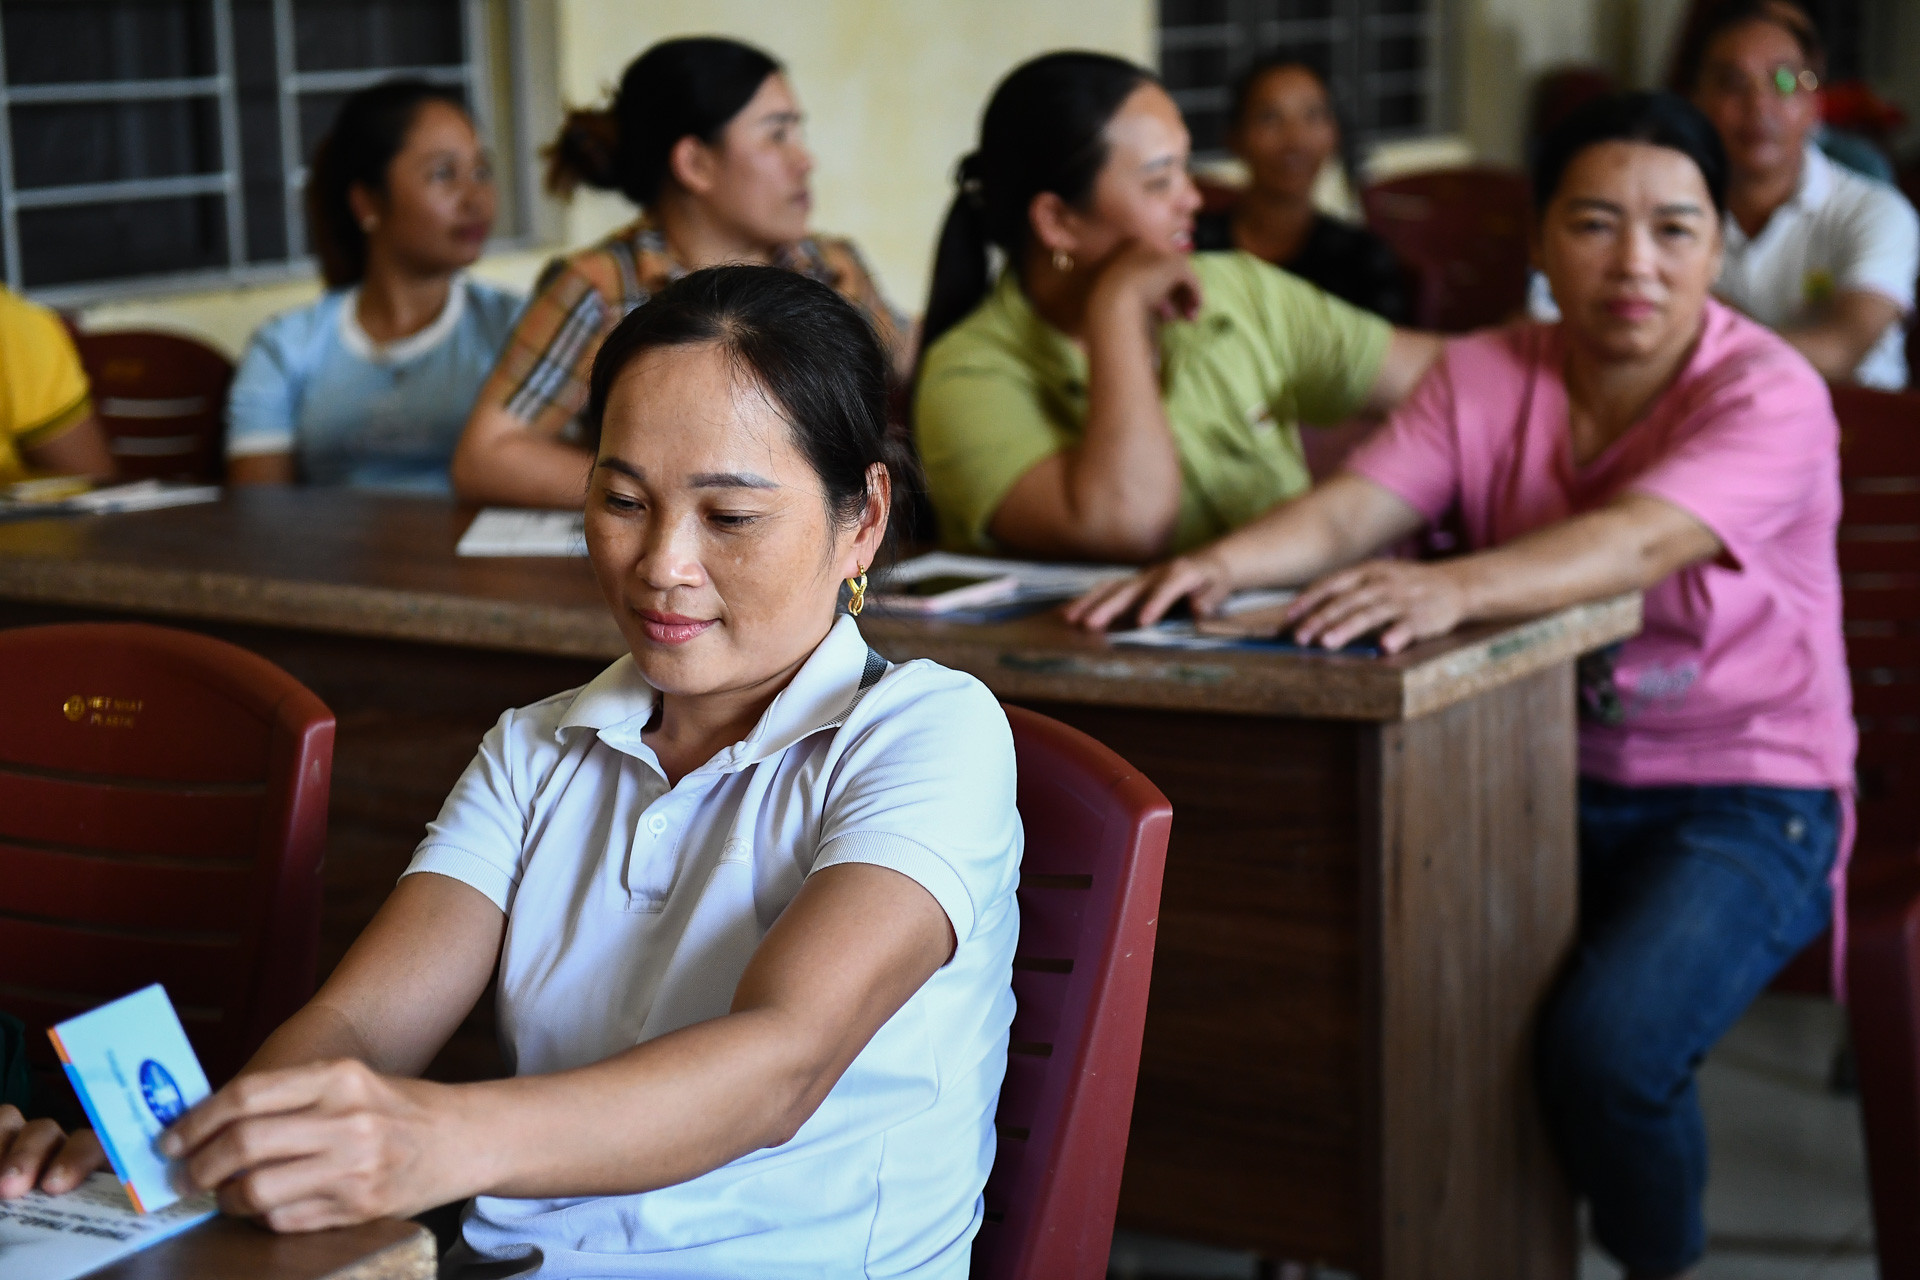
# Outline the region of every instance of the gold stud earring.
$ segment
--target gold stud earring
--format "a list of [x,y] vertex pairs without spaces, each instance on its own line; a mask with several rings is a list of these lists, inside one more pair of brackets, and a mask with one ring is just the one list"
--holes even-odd
[[864,607],[864,598],[868,585],[868,579],[865,566],[861,566],[857,576],[845,579],[849,590],[849,597],[847,608],[849,614],[857,618]]
[[1069,254],[1062,250],[1057,249],[1052,252],[1052,266],[1061,273],[1069,273],[1073,270],[1075,265],[1073,257]]

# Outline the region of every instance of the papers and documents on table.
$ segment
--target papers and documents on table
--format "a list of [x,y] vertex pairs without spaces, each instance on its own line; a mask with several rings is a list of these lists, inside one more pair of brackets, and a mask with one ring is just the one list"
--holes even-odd
[[218,501],[223,490],[218,486],[147,480],[94,488],[66,477],[20,482],[0,488],[0,519],[29,519],[60,515],[92,515],[144,511]]
[[161,1155],[154,1144],[160,1133],[211,1092],[209,1083],[164,988],[155,984],[50,1028],[49,1034],[63,1066],[113,1168],[134,1207],[144,1213],[160,1209],[181,1198],[176,1183],[179,1163]]
[[891,608],[884,597],[903,586],[933,578],[1013,579],[1013,587],[1001,600],[983,606],[942,611],[937,616],[943,621],[990,622],[1030,615],[1054,604],[1071,600],[1101,584],[1128,576],[1136,570],[1126,566],[1035,562],[941,552],[932,552],[897,564],[876,576],[869,601],[877,612],[897,616],[924,612],[915,608]]
[[53,1280],[72,1280],[214,1217],[217,1210],[215,1193],[208,1192],[174,1202],[166,1208],[143,1214],[137,1211],[113,1175],[100,1170],[67,1194],[55,1196],[36,1190],[14,1200],[0,1200],[0,1276]]
[[578,511],[563,511],[486,508],[479,512],[456,546],[457,555],[469,557],[584,557],[587,553],[584,537],[584,514]]

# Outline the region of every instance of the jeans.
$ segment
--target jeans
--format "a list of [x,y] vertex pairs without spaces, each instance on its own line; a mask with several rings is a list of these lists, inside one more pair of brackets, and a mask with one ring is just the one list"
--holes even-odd
[[1827,878],[1838,847],[1839,805],[1834,792],[1754,786],[1625,787],[1584,779],[1579,784],[1581,918],[1576,952],[1542,1012],[1536,1047],[1539,1088],[1548,1128],[1575,1189],[1589,1200],[1593,1231],[1601,1246],[1630,1269],[1657,1275],[1681,1271],[1697,1262],[1706,1248],[1702,1204],[1707,1172],[1706,1138],[1694,1073],[1707,1052],[1784,965],[1826,927],[1832,902]]

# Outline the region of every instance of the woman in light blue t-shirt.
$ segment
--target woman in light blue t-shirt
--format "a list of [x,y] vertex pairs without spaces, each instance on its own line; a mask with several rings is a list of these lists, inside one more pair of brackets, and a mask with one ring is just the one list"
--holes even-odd
[[467,278],[462,271],[480,255],[492,226],[496,201],[488,159],[460,102],[450,91],[418,80],[395,80],[349,96],[314,156],[308,194],[309,227],[329,291],[312,305],[275,316],[256,332],[241,362],[228,400],[228,476],[234,483],[311,483],[448,493],[447,466],[475,395],[509,334],[521,300],[511,293]]

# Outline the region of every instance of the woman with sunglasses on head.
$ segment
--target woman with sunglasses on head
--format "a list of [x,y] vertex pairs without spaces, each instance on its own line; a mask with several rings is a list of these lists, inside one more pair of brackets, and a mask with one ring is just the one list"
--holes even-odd
[[1789,0],[1729,0],[1703,25],[1684,77],[1693,100],[1717,127],[1730,159],[1726,262],[1715,290],[1719,297],[1783,334],[1827,379],[1895,390],[1907,385],[1903,319],[1912,314],[1920,265],[1920,217],[1898,190],[1837,165],[1812,141],[1821,118],[1819,86],[1825,60],[1817,31],[1804,12]]
[[309,231],[329,291],[316,303],[269,319],[251,339],[228,396],[228,478],[238,484],[304,482],[446,493],[449,463],[474,397],[507,338],[522,301],[516,295],[466,276],[491,232],[496,202],[490,161],[456,92],[418,80],[396,80],[359,91],[345,99],[311,163],[307,195]]
[[1398,324],[1408,323],[1412,312],[1408,271],[1385,242],[1367,228],[1325,214],[1313,202],[1314,185],[1330,158],[1344,156],[1342,129],[1323,75],[1299,55],[1282,52],[1260,59],[1236,81],[1230,113],[1229,150],[1247,168],[1248,180],[1230,208],[1197,216],[1193,243],[1199,251],[1240,249],[1282,268],[1342,300]]
[[[448,799],[398,886],[314,999],[271,1037],[238,1077],[174,1125],[159,1141],[228,1211],[304,1232],[474,1198],[440,1274],[450,1280],[893,1276],[965,1280],[996,1144],[992,1118],[1007,1059],[1022,839],[1011,732],[999,704],[977,680],[926,661],[888,664],[837,604],[846,581],[856,611],[910,465],[886,434],[887,361],[867,322],[829,287],[791,271],[745,266],[705,269],[671,285],[615,327],[595,358],[585,424],[594,459],[585,530],[593,570],[630,652],[585,686],[503,714]],[[70,1188],[100,1159],[97,1142],[0,1111],[0,1196]],[[493,983],[510,1079],[448,1086],[418,1076]]]
[[571,112],[549,153],[548,189],[564,197],[581,185],[619,192],[642,210],[638,219],[596,246],[551,264],[473,410],[454,460],[454,488],[468,502],[577,508],[592,459],[577,437],[575,420],[587,401],[589,372],[600,342],[628,312],[689,271],[717,264],[747,263],[780,266],[829,285],[853,303],[876,329],[895,369],[904,370],[909,323],[889,306],[851,241],[809,235],[811,156],[803,139],[801,107],[781,65],[762,51],[729,39],[703,37],[664,40],[629,65],[607,109]]
[[[1638,1280],[1685,1275],[1702,1255],[1707,1150],[1694,1076],[1697,1063],[1785,963],[1829,924],[1851,789],[1855,737],[1840,621],[1838,431],[1824,382],[1787,342],[1708,296],[1720,263],[1727,160],[1711,124],[1681,97],[1631,93],[1588,103],[1548,136],[1535,163],[1536,257],[1563,306],[1559,324],[1526,323],[1454,339],[1418,391],[1329,481],[1221,542],[1074,603],[1069,616],[1095,629],[1128,615],[1152,622],[1183,596],[1205,615],[1239,587],[1304,586],[1289,615],[1298,641],[1335,647],[1374,633],[1388,653],[1470,622],[1522,618],[1636,589],[1645,593],[1643,633],[1581,663],[1580,934],[1568,970],[1540,1016],[1537,1075],[1549,1125],[1576,1188],[1590,1200],[1594,1235]],[[1370,559],[1458,505],[1472,553],[1436,563]]]
[[[937,249],[914,402],[914,428],[945,546],[1053,558],[1138,562],[1196,545],[1246,522],[1309,484],[1297,423],[1329,424],[1398,404],[1439,350],[1437,339],[1398,330],[1245,253],[1192,254],[1192,230],[1200,199],[1186,171],[1190,139],[1176,104],[1146,70],[1106,54],[1067,52],[1038,57],[1013,71],[992,94]],[[989,274],[996,248],[1004,264],[996,280]]]

